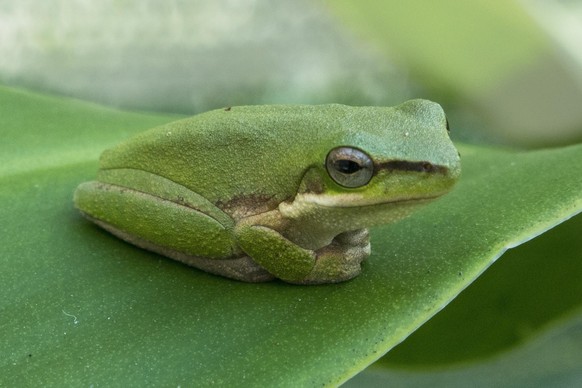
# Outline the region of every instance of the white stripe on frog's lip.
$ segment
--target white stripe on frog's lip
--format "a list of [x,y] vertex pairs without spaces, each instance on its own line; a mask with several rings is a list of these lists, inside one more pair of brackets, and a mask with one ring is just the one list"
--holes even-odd
[[365,198],[365,196],[353,193],[347,194],[330,195],[314,194],[310,193],[302,194],[298,194],[295,198],[293,202],[295,204],[305,203],[325,207],[331,207],[346,208],[368,206],[395,203],[417,202],[434,199],[446,193],[448,191],[443,191],[442,193],[438,193],[428,196],[404,197],[397,197],[384,201]]

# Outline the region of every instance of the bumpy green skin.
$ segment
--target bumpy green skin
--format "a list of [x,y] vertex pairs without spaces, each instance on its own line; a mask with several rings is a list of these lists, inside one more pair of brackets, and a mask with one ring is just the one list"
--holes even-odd
[[[236,107],[212,111],[147,131],[103,153],[96,181],[80,184],[75,193],[74,204],[86,217],[126,241],[213,273],[245,281],[256,282],[278,278],[290,283],[307,284],[338,282],[352,278],[360,272],[360,263],[371,253],[366,227],[400,220],[418,207],[449,191],[460,175],[459,155],[448,137],[445,115],[438,104],[424,100],[412,100],[395,107],[351,107],[337,104],[314,106],[290,105]],[[341,146],[350,146],[363,151],[373,159],[375,173],[369,183],[359,188],[346,188],[335,182],[327,173],[325,161],[330,150]],[[405,167],[407,163],[426,162],[435,167],[425,171],[418,171]]]

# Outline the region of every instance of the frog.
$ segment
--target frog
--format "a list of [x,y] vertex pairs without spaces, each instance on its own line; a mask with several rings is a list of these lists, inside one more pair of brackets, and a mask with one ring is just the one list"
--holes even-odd
[[358,276],[371,252],[369,228],[397,222],[451,191],[461,174],[460,156],[451,139],[448,121],[440,104],[424,99],[413,99],[396,106],[351,106],[339,104],[305,105],[255,105],[221,108],[169,123],[137,134],[101,154],[96,179],[79,184],[74,193],[74,206],[90,221],[126,242],[212,274],[250,283],[278,280],[290,284],[308,285],[345,282]]

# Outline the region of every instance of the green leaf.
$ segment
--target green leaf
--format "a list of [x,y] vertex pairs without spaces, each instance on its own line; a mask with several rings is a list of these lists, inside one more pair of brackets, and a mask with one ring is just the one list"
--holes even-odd
[[579,387],[582,383],[582,313],[566,322],[562,322],[537,336],[531,341],[511,351],[477,363],[454,365],[438,369],[405,369],[393,368],[383,365],[367,370],[348,382],[344,387],[384,387],[388,386],[421,388],[426,387],[550,387]]
[[[294,286],[281,283],[247,284],[213,276],[126,244],[83,220],[72,207],[72,193],[77,184],[93,178],[97,167],[95,150],[109,146],[112,141],[171,118],[121,113],[77,102],[37,96],[0,88],[1,101],[20,101],[0,106],[0,127],[12,140],[1,143],[0,154],[11,167],[0,174],[0,212],[3,223],[0,236],[0,291],[3,296],[0,306],[0,385],[236,385],[301,386],[338,384],[359,372],[402,340],[456,296],[503,252],[582,210],[582,181],[576,167],[582,162],[582,145],[523,154],[475,147],[461,147],[464,175],[454,192],[405,221],[372,231],[373,252],[360,277],[342,284],[319,286]],[[48,157],[42,156],[44,138]],[[92,125],[92,131],[82,131],[84,125]],[[60,112],[70,112],[76,120]]]
[[0,85],[0,129],[2,136],[0,159],[0,176],[4,176],[39,169],[64,166],[64,165],[97,159],[103,148],[111,146],[123,138],[140,130],[167,122],[180,116],[160,116],[123,112],[84,102],[57,97],[40,95],[22,90],[10,89]]
[[492,386],[580,386],[582,382],[582,280],[582,241],[579,234],[582,229],[582,215],[578,215],[530,242],[511,250],[473,283],[442,312],[437,315],[384,357],[349,382],[348,386],[411,386],[415,387]]
[[582,215],[577,215],[530,242],[509,251],[496,263],[474,282],[441,313],[437,315],[381,360],[393,366],[430,368],[443,367],[455,363],[485,359],[529,341],[533,341],[538,334],[550,325],[582,309],[582,240],[580,236],[582,229]]

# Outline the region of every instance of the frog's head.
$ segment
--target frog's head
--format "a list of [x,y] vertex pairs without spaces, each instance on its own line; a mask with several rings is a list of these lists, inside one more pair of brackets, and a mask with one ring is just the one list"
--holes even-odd
[[305,201],[327,207],[356,207],[394,203],[414,202],[432,199],[448,193],[460,176],[460,160],[459,155],[450,139],[447,120],[441,106],[428,100],[412,100],[398,106],[389,108],[358,108],[351,111],[341,120],[341,134],[327,151],[324,163],[311,169],[304,177],[301,187],[300,193]]

